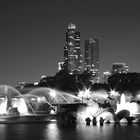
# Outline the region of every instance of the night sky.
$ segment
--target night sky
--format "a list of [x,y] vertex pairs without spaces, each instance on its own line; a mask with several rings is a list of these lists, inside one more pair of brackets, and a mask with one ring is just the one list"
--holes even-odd
[[57,72],[58,62],[63,61],[63,54],[65,43],[65,34],[67,26],[70,22],[75,23],[77,28],[81,33],[81,47],[84,56],[84,43],[85,39],[94,38],[99,38],[100,48],[100,72],[107,71],[111,70],[111,66],[113,62],[124,62],[128,64],[130,72],[140,72],[140,15],[139,0],[135,1],[135,0],[126,1],[120,0],[86,0],[82,2],[82,0],[43,0],[45,1],[37,0],[26,0],[28,1],[22,0],[12,0],[0,2],[0,84],[6,84],[14,86],[17,86],[19,81],[35,82],[40,80],[41,75],[46,75],[53,76]]

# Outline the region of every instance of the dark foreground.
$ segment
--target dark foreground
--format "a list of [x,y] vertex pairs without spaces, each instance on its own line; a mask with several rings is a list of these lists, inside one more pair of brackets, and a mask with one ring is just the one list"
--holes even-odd
[[15,124],[17,123],[4,124],[0,124],[0,140],[48,140],[140,140],[140,125],[136,124],[129,125],[127,124],[115,124],[109,123],[111,124],[105,124],[102,126],[101,127],[98,123],[96,126],[91,125],[87,127],[85,123],[79,123],[73,126],[69,126],[63,125],[55,120],[54,120],[43,123],[23,123]]

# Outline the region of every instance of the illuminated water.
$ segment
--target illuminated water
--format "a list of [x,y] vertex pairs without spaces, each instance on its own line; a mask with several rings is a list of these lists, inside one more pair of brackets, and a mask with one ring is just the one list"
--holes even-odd
[[106,124],[103,126],[102,127],[98,126],[94,126],[90,125],[91,126],[87,126],[84,124],[79,124],[74,127],[61,127],[63,126],[57,124],[57,122],[49,122],[51,123],[43,124],[11,124],[7,125],[3,124],[0,124],[0,140],[46,140],[140,140],[140,126],[135,124],[131,125],[124,124],[118,125],[110,124]]
[[81,98],[78,97],[74,95],[67,93],[66,93],[59,91],[49,88],[43,87],[39,87],[41,88],[34,89],[27,93],[26,96],[28,95],[29,96],[44,97],[45,97],[46,100],[51,107],[50,103],[51,104],[66,104],[77,102],[81,102]]
[[122,110],[125,109],[129,111],[130,113],[130,115],[137,114],[139,114],[140,112],[140,106],[135,102],[129,103],[131,102],[126,102],[126,99],[124,98],[126,98],[124,94],[122,94],[120,98],[120,102],[121,103],[117,104],[117,108],[116,113],[117,113]]
[[12,87],[7,85],[0,85],[0,113],[1,117],[3,115],[9,115],[9,109],[12,108],[17,108],[17,109],[21,116],[22,115],[28,114],[28,108],[25,100],[23,96],[19,91]]
[[[50,122],[36,120],[35,116],[29,117],[31,116],[25,117],[22,116],[21,118],[14,118],[9,121],[9,118],[5,121],[2,122],[3,117],[0,120],[2,124],[0,124],[0,140],[56,140],[140,140],[140,126],[137,124],[129,125],[121,123],[116,125],[111,123],[112,124],[104,124],[103,126],[99,126],[99,124],[96,126],[91,125],[87,127],[84,121],[79,122],[77,125],[72,127],[68,126],[64,126],[56,121]],[[81,102],[81,101],[78,97],[65,93],[62,92],[60,95],[58,91],[51,90],[48,88],[38,88],[29,93],[24,96],[27,100],[31,99],[31,102],[37,101],[37,106],[40,102],[42,103],[46,103],[51,106],[51,104],[56,103],[61,103],[61,104]],[[6,113],[7,105],[8,100],[11,101],[12,106],[15,107],[20,107],[20,105],[22,109],[18,108],[19,110],[23,110],[23,113],[28,111],[27,110],[27,109],[23,107],[25,106],[27,102],[26,103],[20,95],[20,99],[19,97],[19,93],[12,88],[13,87],[5,86],[0,86],[0,96],[1,94],[0,101],[0,108],[3,112],[0,113]],[[124,94],[122,94],[120,102],[118,105],[118,109],[120,106],[120,110],[124,109],[133,110],[133,112],[131,113],[133,113],[137,112],[133,109],[137,109],[136,103],[130,103],[125,101],[125,97]],[[88,108],[85,110],[84,115],[79,115],[80,117],[86,115],[95,114],[99,108],[98,104],[94,101],[89,101]],[[96,94],[91,97],[93,97],[98,101],[100,100],[98,99],[103,99],[107,98],[107,96],[105,92],[101,92],[101,95],[95,96]],[[113,115],[109,112],[104,112],[105,115],[105,113],[109,116],[110,114]],[[129,107],[132,106],[132,108]],[[6,124],[3,123],[8,123]]]

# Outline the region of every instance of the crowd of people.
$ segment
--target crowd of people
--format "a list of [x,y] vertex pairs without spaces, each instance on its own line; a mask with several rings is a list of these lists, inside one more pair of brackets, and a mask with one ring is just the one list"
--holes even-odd
[[[97,123],[97,119],[94,115],[92,119],[91,120],[88,116],[85,120],[86,121],[86,125],[90,125],[91,121],[93,125],[96,125]],[[101,126],[104,124],[105,119],[104,119],[101,117],[100,116],[99,122]]]

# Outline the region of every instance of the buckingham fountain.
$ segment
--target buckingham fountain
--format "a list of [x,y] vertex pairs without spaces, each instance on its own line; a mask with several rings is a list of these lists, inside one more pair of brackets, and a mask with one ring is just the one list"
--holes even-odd
[[[13,119],[19,121],[17,122],[21,122],[21,120],[24,122],[32,119],[33,122],[33,118],[37,118],[37,120],[40,120],[40,118],[48,118],[44,120],[47,121],[49,120],[61,112],[63,107],[60,106],[71,104],[76,104],[81,102],[81,99],[78,97],[74,95],[72,95],[68,93],[61,92],[50,88],[42,87],[34,89],[29,92],[25,94],[21,94],[19,91],[12,87],[7,85],[0,85],[0,123],[5,122],[9,122],[11,119],[13,122]],[[29,119],[25,119],[26,118],[27,118]]]
[[120,93],[114,91],[108,92],[104,90],[94,91],[94,92],[89,89],[85,89],[74,95],[53,89],[44,87],[36,88],[25,94],[21,94],[19,91],[12,87],[7,85],[0,85],[0,123],[7,122],[13,122],[13,117],[16,122],[38,122],[42,116],[46,119],[42,120],[45,122],[52,119],[57,117],[61,117],[63,121],[68,120],[67,116],[78,120],[78,122],[85,121],[86,117],[91,118],[95,117],[99,120],[101,117],[107,122],[139,122],[140,112],[140,106],[137,102],[133,101],[129,98],[124,93],[120,94]]

